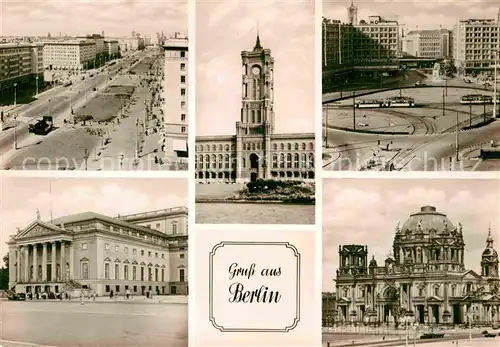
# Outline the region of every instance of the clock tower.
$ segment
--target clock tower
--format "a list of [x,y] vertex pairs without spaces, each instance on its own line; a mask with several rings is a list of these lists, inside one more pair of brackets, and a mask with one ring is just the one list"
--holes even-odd
[[271,136],[274,131],[274,82],[274,59],[271,55],[271,50],[262,48],[258,34],[255,45],[252,51],[241,51],[242,67],[242,104],[240,121],[236,123],[236,140],[237,180],[241,182],[251,180],[271,178],[270,172],[271,152]]

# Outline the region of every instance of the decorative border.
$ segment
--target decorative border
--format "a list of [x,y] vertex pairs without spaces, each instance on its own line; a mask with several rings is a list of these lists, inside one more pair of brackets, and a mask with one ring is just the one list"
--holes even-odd
[[[300,274],[301,256],[296,247],[288,242],[255,242],[233,241],[222,241],[214,246],[209,254],[209,320],[216,329],[222,332],[288,332],[296,328],[300,320]],[[219,249],[227,245],[240,245],[253,246],[257,245],[266,246],[274,246],[281,245],[292,250],[297,261],[297,278],[296,301],[296,305],[295,309],[296,313],[293,323],[289,326],[282,329],[255,329],[233,328],[227,328],[216,323],[215,317],[213,315],[213,259],[218,248]]]

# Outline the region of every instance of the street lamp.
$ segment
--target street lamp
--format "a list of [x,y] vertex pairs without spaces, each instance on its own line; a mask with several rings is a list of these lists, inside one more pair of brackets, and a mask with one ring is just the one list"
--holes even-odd
[[15,83],[13,84],[14,88],[14,106],[16,106],[17,102],[17,83]]
[[15,150],[19,149],[17,147],[17,125],[16,123],[17,115],[14,115],[14,144],[14,150]]
[[36,81],[36,96],[38,96],[38,82],[39,76],[37,76],[35,77]]

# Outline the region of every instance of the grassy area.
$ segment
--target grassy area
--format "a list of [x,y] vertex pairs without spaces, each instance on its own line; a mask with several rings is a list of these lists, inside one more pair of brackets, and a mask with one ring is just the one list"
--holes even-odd
[[241,199],[253,201],[274,201],[278,200],[285,203],[302,204],[315,204],[315,187],[313,183],[307,183],[300,181],[259,180],[258,180],[257,181],[248,183],[244,189],[242,189],[234,199]]

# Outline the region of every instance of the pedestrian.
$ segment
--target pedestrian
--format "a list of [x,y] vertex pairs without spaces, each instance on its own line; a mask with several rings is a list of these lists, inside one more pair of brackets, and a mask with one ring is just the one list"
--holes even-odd
[[110,299],[114,299],[113,298],[114,295],[112,294],[114,294],[112,289],[110,292]]
[[96,297],[96,293],[94,290],[93,295],[93,300],[95,303]]
[[129,299],[130,297],[130,290],[128,289],[126,289],[126,298]]

